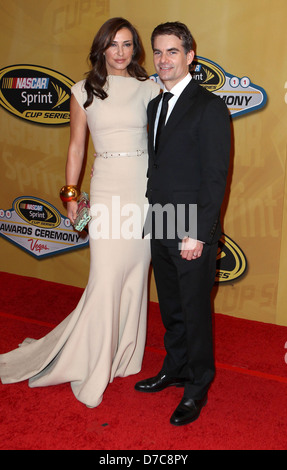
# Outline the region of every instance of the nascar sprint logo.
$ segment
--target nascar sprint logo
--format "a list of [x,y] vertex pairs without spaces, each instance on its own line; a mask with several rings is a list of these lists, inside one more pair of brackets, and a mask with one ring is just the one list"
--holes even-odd
[[74,82],[65,76],[53,70],[39,66],[29,65],[14,65],[0,70],[0,102],[1,106],[11,113],[21,118],[35,123],[47,125],[59,125],[68,124],[70,119],[69,103],[70,101],[70,89]]
[[230,238],[227,235],[223,234],[219,242],[219,247],[217,256],[216,275],[216,282],[228,282],[236,280],[243,276],[247,269],[247,262],[246,258],[244,254],[237,244]]
[[239,77],[226,72],[219,66],[210,60],[197,56],[194,62],[193,79],[198,81],[200,85],[206,88],[210,91],[220,96],[226,104],[230,112],[233,117],[257,110],[266,104],[267,98],[265,91],[260,87],[252,83],[250,79],[247,76]]
[[19,248],[38,259],[55,255],[72,250],[88,246],[89,242],[88,232],[84,231],[80,234],[74,230],[68,218],[61,215],[59,211],[47,201],[31,196],[21,196],[14,200],[12,208],[7,210],[0,208],[0,236],[12,243]]
[[59,213],[53,206],[46,202],[39,199],[33,198],[25,198],[21,197],[16,199],[14,203],[14,208],[17,214],[25,221],[33,225],[41,227],[57,227],[61,221],[61,217]]

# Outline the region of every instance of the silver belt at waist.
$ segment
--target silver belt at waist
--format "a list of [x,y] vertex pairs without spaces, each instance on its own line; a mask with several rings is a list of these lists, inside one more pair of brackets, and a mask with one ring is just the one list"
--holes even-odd
[[95,153],[94,156],[96,157],[107,158],[126,157],[137,157],[142,156],[142,155],[147,153],[147,151],[145,150],[137,150],[133,152],[107,152]]

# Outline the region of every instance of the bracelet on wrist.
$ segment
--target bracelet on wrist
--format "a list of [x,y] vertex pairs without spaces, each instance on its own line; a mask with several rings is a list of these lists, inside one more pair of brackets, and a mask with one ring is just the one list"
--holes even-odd
[[60,197],[63,202],[69,202],[73,200],[77,200],[78,196],[79,196],[80,192],[77,186],[73,185],[64,185],[60,190]]

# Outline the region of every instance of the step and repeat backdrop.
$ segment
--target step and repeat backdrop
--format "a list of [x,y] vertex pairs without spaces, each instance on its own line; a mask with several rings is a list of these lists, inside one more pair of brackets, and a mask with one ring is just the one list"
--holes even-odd
[[[159,80],[154,72],[150,42],[151,32],[157,24],[167,21],[180,21],[186,23],[194,36],[196,44],[196,57],[193,76],[201,85],[222,98],[228,107],[231,115],[233,139],[230,171],[226,196],[223,209],[223,235],[219,244],[216,281],[214,292],[214,308],[216,312],[263,322],[287,325],[287,274],[286,159],[287,99],[287,45],[285,27],[287,4],[284,0],[192,0],[179,0],[175,2],[167,0],[48,0],[15,0],[1,3],[0,30],[0,151],[1,173],[0,198],[0,230],[1,270],[12,273],[83,287],[87,282],[89,270],[89,236],[87,232],[77,233],[70,225],[65,208],[59,197],[59,189],[65,182],[65,166],[69,135],[69,107],[71,86],[83,78],[88,70],[87,58],[92,41],[97,30],[109,17],[122,16],[130,20],[140,32],[146,53],[145,66],[152,79]],[[88,191],[94,151],[90,141],[87,147],[86,167],[81,189]],[[151,269],[150,300],[158,301]]]

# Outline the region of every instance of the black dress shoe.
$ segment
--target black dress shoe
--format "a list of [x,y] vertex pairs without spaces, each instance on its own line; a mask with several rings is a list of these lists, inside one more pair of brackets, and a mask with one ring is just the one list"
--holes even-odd
[[207,403],[207,394],[203,399],[199,400],[194,400],[190,398],[183,398],[171,417],[170,422],[174,425],[178,426],[188,424],[196,420],[199,416],[202,409]]
[[170,386],[183,387],[186,379],[180,378],[169,377],[165,374],[160,372],[157,376],[150,378],[144,380],[136,383],[135,388],[137,391],[146,392],[157,392],[161,391]]

